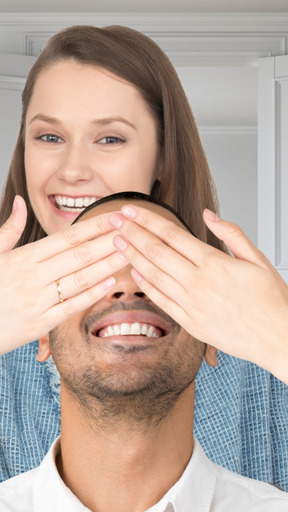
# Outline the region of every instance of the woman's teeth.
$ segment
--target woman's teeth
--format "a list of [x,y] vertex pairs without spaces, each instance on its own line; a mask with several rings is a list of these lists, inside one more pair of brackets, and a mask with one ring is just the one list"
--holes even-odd
[[138,335],[142,335],[148,337],[160,337],[163,335],[162,331],[158,327],[145,323],[141,324],[137,322],[133,323],[127,323],[115,324],[107,326],[99,331],[97,334],[98,337],[105,337],[123,335],[121,336]]
[[77,213],[96,201],[98,199],[95,197],[80,197],[74,198],[66,196],[56,195],[55,196],[55,202],[57,206],[60,210],[73,212],[77,212]]

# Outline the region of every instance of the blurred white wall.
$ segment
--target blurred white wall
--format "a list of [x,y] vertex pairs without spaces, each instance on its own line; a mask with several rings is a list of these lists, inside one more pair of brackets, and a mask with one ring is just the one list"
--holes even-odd
[[220,206],[220,211],[222,218],[239,224],[252,241],[257,245],[257,133],[256,129],[246,130],[236,129],[219,130],[214,132],[204,131],[200,134],[217,190]]

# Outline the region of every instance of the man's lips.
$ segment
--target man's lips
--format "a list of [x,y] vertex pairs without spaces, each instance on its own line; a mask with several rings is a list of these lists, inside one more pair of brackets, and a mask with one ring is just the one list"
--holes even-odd
[[123,323],[110,325],[96,332],[97,337],[104,338],[102,337],[125,336],[142,336],[150,338],[156,338],[163,337],[163,331],[156,326],[146,323],[141,323],[137,322],[131,323],[127,323]]
[[156,314],[145,311],[121,311],[107,315],[93,325],[90,332],[93,336],[98,338],[117,337],[122,336],[126,337],[131,336],[135,337],[157,338],[166,336],[169,332],[169,326],[163,319]]

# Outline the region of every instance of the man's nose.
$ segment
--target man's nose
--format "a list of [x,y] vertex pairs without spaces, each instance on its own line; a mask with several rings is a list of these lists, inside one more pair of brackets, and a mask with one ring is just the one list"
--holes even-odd
[[136,301],[134,299],[141,298],[149,302],[149,299],[141,290],[132,278],[130,272],[131,268],[130,264],[116,273],[114,276],[116,280],[114,287],[110,290],[106,296],[107,299],[113,302],[118,300],[125,301]]

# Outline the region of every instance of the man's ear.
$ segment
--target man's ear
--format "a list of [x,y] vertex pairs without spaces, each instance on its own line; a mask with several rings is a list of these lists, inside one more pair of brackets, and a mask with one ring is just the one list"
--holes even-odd
[[46,334],[46,335],[40,338],[39,339],[39,345],[38,354],[36,357],[37,361],[41,362],[45,362],[47,360],[51,353],[50,348],[49,338],[49,334]]
[[207,345],[205,355],[205,360],[207,364],[213,367],[217,366],[218,362],[217,355],[217,349],[211,346],[212,345]]

